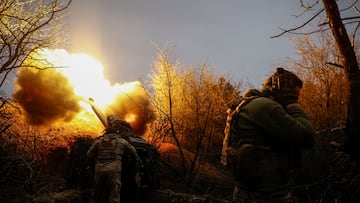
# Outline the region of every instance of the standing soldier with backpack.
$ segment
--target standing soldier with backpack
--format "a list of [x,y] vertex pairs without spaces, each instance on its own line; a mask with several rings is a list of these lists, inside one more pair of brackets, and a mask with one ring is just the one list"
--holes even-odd
[[[125,121],[120,119],[116,116],[109,116],[107,119],[107,127],[103,136],[96,140],[88,150],[87,155],[89,159],[95,160],[95,186],[91,203],[120,203],[120,195],[122,183],[122,175],[125,157],[131,156],[133,160],[137,160],[137,154],[136,150],[128,141],[133,132],[131,126]],[[137,171],[134,171],[134,179],[139,176],[136,176]],[[135,166],[134,170],[139,170]]]
[[297,102],[300,91],[302,87],[302,81],[293,73],[279,67],[264,83],[260,92],[256,95],[252,95],[243,99],[233,112],[231,121],[228,147],[227,149],[229,164],[232,168],[235,180],[235,186],[233,196],[233,202],[295,202],[291,194],[289,183],[292,171],[299,167],[301,159],[301,151],[313,147],[315,143],[313,127],[309,119],[303,109]]

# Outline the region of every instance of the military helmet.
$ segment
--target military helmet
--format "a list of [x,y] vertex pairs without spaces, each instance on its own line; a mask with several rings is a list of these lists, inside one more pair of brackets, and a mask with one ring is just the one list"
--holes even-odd
[[291,72],[283,69],[284,68],[277,68],[277,70],[268,78],[264,81],[262,89],[262,92],[269,90],[274,94],[278,93],[283,88],[294,89],[298,85],[301,89],[303,84],[302,80],[298,78],[298,76]]
[[109,132],[124,132],[131,131],[132,129],[129,123],[124,120],[120,119],[118,116],[114,115],[109,115],[107,118],[107,126],[106,131]]

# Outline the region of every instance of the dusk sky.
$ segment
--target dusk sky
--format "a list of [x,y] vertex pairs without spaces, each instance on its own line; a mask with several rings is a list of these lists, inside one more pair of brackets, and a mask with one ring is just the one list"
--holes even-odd
[[297,18],[293,16],[301,14],[302,9],[298,0],[254,0],[250,1],[230,0],[138,0],[74,0],[71,5],[68,20],[71,36],[70,51],[86,53],[94,57],[103,64],[106,76],[110,81],[122,83],[136,80],[140,78],[147,79],[157,53],[155,45],[162,49],[174,47],[172,57],[177,58],[182,64],[197,65],[205,63],[212,67],[216,67],[216,71],[221,74],[230,75],[232,80],[236,82],[243,80],[248,80],[258,86],[274,69],[273,65],[281,63],[289,56],[295,55],[294,45],[285,36],[273,39],[269,37],[281,33],[279,27],[291,28],[304,22],[306,18]]

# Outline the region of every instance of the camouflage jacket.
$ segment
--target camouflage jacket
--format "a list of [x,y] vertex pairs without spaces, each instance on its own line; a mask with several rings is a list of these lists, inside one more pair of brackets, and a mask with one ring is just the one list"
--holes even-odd
[[113,133],[106,133],[93,143],[89,149],[87,155],[89,159],[95,159],[95,172],[103,171],[107,171],[122,172],[122,161],[124,153],[129,152],[127,153],[133,154],[135,158],[137,155],[136,149],[126,140],[117,134]]

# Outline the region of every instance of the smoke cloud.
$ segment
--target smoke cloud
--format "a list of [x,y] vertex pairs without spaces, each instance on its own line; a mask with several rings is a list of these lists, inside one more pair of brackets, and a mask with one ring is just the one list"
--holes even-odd
[[34,125],[44,125],[53,123],[57,121],[70,121],[81,109],[79,102],[80,98],[75,94],[73,88],[66,77],[54,69],[39,70],[34,68],[24,68],[19,70],[15,83],[15,90],[13,97],[21,106],[25,112],[25,115],[28,123]]
[[91,109],[84,106],[88,98],[94,98],[96,103],[101,103],[100,109],[104,111],[104,115],[114,114],[129,122],[136,134],[143,135],[147,129],[147,124],[154,120],[155,116],[150,102],[150,98],[143,86],[138,81],[121,84],[116,83],[112,85],[104,78],[102,65],[94,59],[88,56],[79,54],[69,54],[64,50],[44,50],[44,56],[55,67],[64,67],[62,68],[50,68],[46,69],[24,68],[19,69],[15,81],[15,85],[13,97],[20,105],[24,112],[27,122],[32,125],[42,126],[54,124],[61,124],[61,122],[71,122],[80,113],[84,111],[89,111],[93,113]]
[[140,82],[136,81],[122,85],[128,86],[132,86],[131,90],[127,91],[122,91],[118,93],[115,97],[114,102],[108,105],[107,110],[107,115],[114,114],[127,121],[128,121],[136,134],[141,135],[145,133],[147,129],[147,124],[155,119],[155,115],[150,102],[149,96],[146,91],[143,87]]

